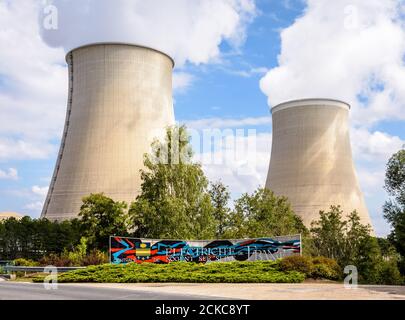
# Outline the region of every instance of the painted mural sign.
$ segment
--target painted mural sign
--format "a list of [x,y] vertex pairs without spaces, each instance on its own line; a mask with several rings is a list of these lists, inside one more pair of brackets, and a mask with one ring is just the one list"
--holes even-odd
[[168,263],[177,261],[198,262],[203,263],[217,261],[221,262],[238,261],[275,260],[287,256],[301,254],[301,235],[291,236],[237,240],[192,241],[176,240],[165,240],[143,239],[114,236],[110,238],[110,262],[114,264],[137,263],[149,262],[150,263]]

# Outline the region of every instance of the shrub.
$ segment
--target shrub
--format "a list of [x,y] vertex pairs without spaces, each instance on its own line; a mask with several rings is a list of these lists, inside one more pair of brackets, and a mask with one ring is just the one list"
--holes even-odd
[[336,260],[324,257],[316,257],[312,259],[312,261],[313,266],[312,267],[311,278],[317,279],[321,279],[338,280],[342,278],[342,271],[339,265]]
[[[257,261],[255,262],[239,262],[219,263],[201,264],[182,262],[171,263],[167,265],[149,264],[137,264],[133,263],[126,265],[112,265],[108,264],[97,266],[92,266],[82,270],[77,270],[59,275],[58,281],[62,283],[70,282],[97,282],[120,283],[148,283],[158,282],[162,283],[169,282],[196,283],[298,283],[304,281],[305,275],[296,271],[281,271],[276,268],[277,263],[270,261]],[[43,277],[38,277],[33,281],[38,282],[43,281]]]
[[404,284],[404,279],[403,279],[395,261],[382,261],[379,266],[378,279],[378,284],[393,285],[400,285]]
[[41,258],[39,262],[41,266],[50,266],[48,265],[59,267],[68,267],[73,266],[73,264],[71,260],[67,257],[65,255],[49,254],[51,255]]
[[81,266],[83,260],[86,256],[87,250],[87,242],[88,242],[87,238],[83,237],[80,240],[80,242],[75,248],[72,252],[69,252],[65,249],[61,257],[65,257],[73,266]]
[[401,274],[401,275],[405,275],[405,257],[400,257],[400,259],[398,263],[398,267]]
[[29,259],[18,258],[20,259],[16,259],[13,261],[15,266],[30,267],[40,266],[39,265],[39,263]]
[[320,279],[337,280],[341,279],[342,273],[338,264],[336,260],[328,258],[322,257],[317,257],[313,258],[306,256],[290,256],[278,261],[278,269],[284,271],[296,271],[305,274],[307,278]]
[[299,255],[295,256],[292,256],[286,257],[281,260],[279,260],[278,265],[280,270],[285,271],[297,271],[309,276],[311,275],[313,264],[312,266],[312,261],[310,257],[302,256],[297,256]]
[[96,249],[95,249],[88,254],[86,254],[87,250],[87,239],[83,237],[80,242],[73,251],[69,252],[66,249],[61,255],[52,254],[48,256],[41,259],[40,262],[41,265],[51,265],[59,267],[84,266],[97,265],[109,262],[108,255]]
[[52,254],[46,257],[44,257],[40,260],[39,265],[46,266],[50,265],[58,267],[88,266],[104,264],[109,262],[108,255],[98,250],[93,250],[88,254],[84,256],[75,252],[69,252],[65,251],[64,253],[60,255]]
[[85,266],[98,265],[105,264],[109,262],[109,258],[107,254],[98,250],[92,250],[89,255],[84,256],[82,260],[81,261],[81,266]]

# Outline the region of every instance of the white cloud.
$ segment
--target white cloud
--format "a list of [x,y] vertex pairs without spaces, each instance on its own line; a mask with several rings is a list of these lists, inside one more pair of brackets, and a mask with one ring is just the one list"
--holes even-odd
[[22,208],[29,210],[34,216],[39,216],[40,213],[43,207],[49,187],[48,186],[44,187],[41,187],[36,185],[32,187],[30,191],[26,197],[30,199],[31,201]]
[[281,32],[281,52],[278,59],[279,65],[269,71],[261,81],[261,89],[269,98],[269,104],[273,106],[285,100],[318,97],[327,97],[345,100],[353,106],[353,119],[355,124],[370,125],[385,119],[405,119],[405,65],[404,61],[405,51],[405,30],[404,23],[399,17],[399,6],[405,7],[404,2],[400,0],[343,0],[335,1],[307,0],[307,7],[303,16],[299,17],[292,25]]
[[31,211],[38,212],[42,210],[43,205],[43,201],[35,201],[37,202],[33,202],[28,204],[24,206],[24,209],[30,210]]
[[35,185],[29,188],[24,188],[14,189],[8,188],[0,190],[0,196],[11,198],[15,201],[14,206],[18,206],[19,209],[14,209],[18,212],[23,209],[32,217],[39,217],[47,194],[48,188],[47,186],[42,187],[42,186]]
[[[267,175],[269,165],[271,149],[272,137],[271,133],[264,133],[248,132],[248,130],[239,129],[216,129],[221,135],[224,139],[210,139],[207,145],[207,140],[204,141],[204,132],[199,131],[199,136],[195,137],[191,140],[195,153],[195,160],[202,164],[204,171],[209,179],[214,182],[220,180],[229,187],[234,200],[243,193],[247,192],[251,193],[259,187],[264,187]],[[209,133],[214,133],[215,129],[207,129]],[[203,141],[194,141],[195,138]]]
[[352,147],[355,161],[357,165],[357,172],[362,191],[363,191],[366,201],[377,235],[383,236],[389,233],[390,227],[384,219],[382,213],[382,207],[388,196],[384,189],[386,164],[391,156],[400,149],[405,142],[400,138],[380,131],[370,132],[363,128],[353,128],[351,135]]
[[[209,62],[221,58],[220,44],[226,41],[236,48],[245,40],[245,28],[255,15],[256,11],[254,0],[204,0],[192,1],[186,0],[162,1],[119,0],[115,1],[99,0],[74,1],[58,0],[52,1],[58,8],[59,30],[41,31],[43,21],[37,17],[44,9],[40,0],[30,1],[0,1],[0,41],[2,45],[0,53],[0,161],[23,159],[47,159],[56,154],[57,144],[62,133],[67,97],[67,84],[68,80],[63,48],[67,50],[81,44],[97,41],[118,41],[133,42],[160,48],[172,54],[180,65],[187,60],[196,64]],[[181,92],[191,85],[194,78],[190,73],[176,72],[174,76],[174,91]],[[61,48],[51,48],[50,45]]]
[[185,91],[188,87],[189,88],[194,80],[194,76],[192,74],[184,72],[174,72],[173,77],[173,88],[174,92],[180,93]]
[[177,64],[181,65],[186,61],[198,64],[208,62],[219,57],[220,53],[220,45],[224,40],[236,48],[244,42],[246,26],[256,14],[255,0],[173,0],[169,1],[161,0],[88,0],[80,1],[52,0],[50,1],[58,10],[58,30],[43,30],[43,36],[47,43],[58,47],[62,46],[67,51],[84,44],[99,42],[125,42],[138,44],[155,48],[166,52],[174,58]]
[[12,180],[18,180],[18,173],[17,169],[13,168],[9,168],[8,170],[0,170],[0,181],[1,179]]
[[238,70],[222,67],[222,70],[230,74],[238,76],[245,78],[250,78],[250,77],[258,75],[261,76],[265,74],[269,71],[269,69],[264,67],[252,67],[248,69],[242,70]]
[[379,192],[384,192],[383,187],[384,183],[385,173],[384,169],[379,168],[373,171],[364,168],[360,168],[357,172],[360,184],[362,186],[362,190],[366,198],[370,198],[376,196],[376,190],[379,190]]
[[41,197],[44,198],[46,197],[49,187],[48,186],[44,187],[37,186],[33,186],[32,188],[32,192],[36,195]]
[[[27,136],[22,139],[4,138],[0,138],[0,160],[7,160],[11,159],[15,160],[26,159],[46,159],[56,150],[56,146],[52,145],[50,141],[45,139],[36,141],[29,136],[27,132],[21,128],[21,134],[27,134]],[[2,122],[0,119],[0,123]]]
[[2,46],[0,52],[0,161],[15,159],[43,159],[49,157],[55,150],[51,140],[58,139],[62,132],[63,119],[65,114],[67,78],[63,50],[50,48],[40,39],[37,14],[38,10],[38,1],[0,1],[0,42]]
[[392,155],[399,150],[400,150],[405,143],[400,137],[396,136],[392,136],[386,133],[378,131],[371,132],[363,128],[354,128],[351,132],[351,139],[353,151],[354,155],[356,159],[361,160],[367,161],[371,163],[381,163],[385,164]]

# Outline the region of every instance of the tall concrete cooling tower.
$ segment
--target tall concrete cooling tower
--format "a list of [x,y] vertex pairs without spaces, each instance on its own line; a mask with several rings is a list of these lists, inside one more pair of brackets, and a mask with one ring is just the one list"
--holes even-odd
[[302,217],[304,224],[309,228],[312,221],[319,219],[319,210],[327,210],[332,205],[340,205],[346,215],[356,209],[360,216],[363,224],[371,224],[369,216],[357,178],[353,162],[349,134],[348,118],[350,106],[344,102],[326,99],[308,99],[288,102],[276,106],[272,109],[273,125],[273,139],[270,166],[266,184],[267,188],[273,191],[278,195],[283,195],[288,197],[296,214]]
[[174,62],[169,56],[155,50],[134,45],[109,43],[90,45],[78,48],[68,53],[66,60],[69,66],[69,95],[65,127],[56,166],[41,217],[53,220],[64,220],[77,217],[84,196],[94,193],[103,192],[115,200],[132,202],[139,193],[141,182],[139,169],[143,168],[143,155],[150,150],[150,144],[158,133],[162,133],[165,128],[174,123],[174,117],[172,95],[172,73]]

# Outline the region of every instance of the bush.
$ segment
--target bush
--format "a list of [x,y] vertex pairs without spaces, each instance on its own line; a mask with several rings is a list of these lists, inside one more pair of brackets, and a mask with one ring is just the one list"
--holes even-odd
[[401,257],[398,263],[398,267],[401,274],[401,275],[405,276],[405,257]]
[[312,261],[310,257],[302,256],[297,256],[292,256],[286,257],[281,260],[279,260],[278,265],[280,270],[285,271],[297,271],[302,273],[306,275],[306,276],[310,276],[312,271]]
[[73,266],[73,262],[67,257],[65,255],[49,254],[51,255],[41,258],[39,262],[41,266],[46,266],[65,267],[69,267]]
[[379,275],[378,280],[378,284],[393,285],[400,285],[404,284],[404,279],[403,279],[395,261],[384,261],[380,263],[378,275]]
[[41,265],[51,265],[59,267],[85,266],[96,265],[107,263],[109,261],[108,256],[104,253],[96,249],[87,254],[87,239],[84,237],[82,237],[79,244],[75,248],[73,251],[69,252],[66,249],[62,254],[58,255],[52,254],[40,260]]
[[41,259],[39,263],[42,266],[46,266],[50,265],[58,267],[74,267],[83,266],[98,265],[108,263],[109,261],[108,255],[98,250],[94,250],[86,255],[82,255],[76,252],[68,252],[66,251],[60,255],[52,254],[48,256]]
[[75,248],[72,252],[69,252],[65,249],[62,255],[63,256],[68,260],[70,261],[72,265],[77,266],[81,266],[83,260],[86,256],[87,250],[87,242],[88,242],[87,238],[83,237],[80,240],[80,242]]
[[296,271],[305,274],[306,278],[320,279],[337,280],[341,279],[342,273],[338,264],[335,260],[323,257],[317,257],[313,258],[306,256],[290,256],[278,261],[278,269],[284,271]]
[[311,278],[317,279],[321,279],[338,280],[342,278],[342,271],[336,260],[324,257],[316,257],[312,259],[313,268],[312,266]]
[[[254,262],[239,262],[217,263],[202,264],[182,262],[178,262],[165,265],[154,264],[144,263],[146,264],[111,265],[109,264],[97,266],[92,266],[82,270],[77,270],[62,274],[58,277],[58,281],[62,283],[83,282],[134,283],[172,282],[191,283],[299,283],[305,280],[305,275],[296,271],[281,271],[277,269],[277,263],[272,261],[258,261]],[[44,277],[38,277],[33,281],[38,282],[43,281]]]
[[81,266],[85,266],[98,265],[105,264],[109,262],[109,258],[107,254],[98,250],[93,250],[81,260]]
[[18,258],[20,259],[15,259],[13,262],[15,266],[30,267],[35,267],[40,265],[39,263],[29,259]]

